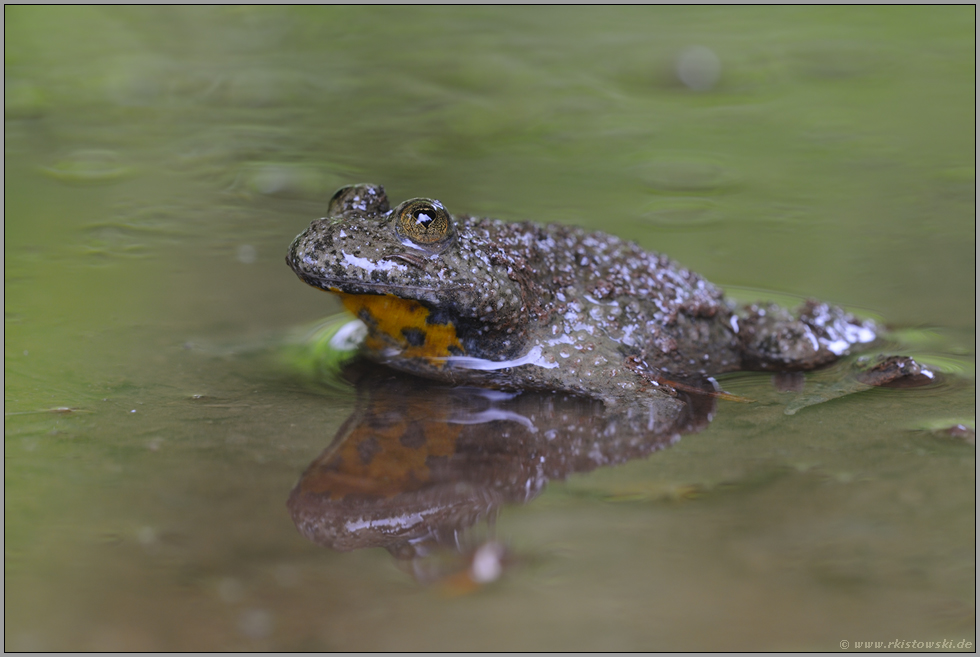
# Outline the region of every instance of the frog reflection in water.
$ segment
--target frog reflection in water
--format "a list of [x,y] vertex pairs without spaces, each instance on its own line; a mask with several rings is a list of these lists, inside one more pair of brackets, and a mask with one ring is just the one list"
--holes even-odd
[[[715,397],[679,392],[676,398],[658,394],[641,408],[618,405],[607,408],[598,400],[561,393],[526,392],[513,393],[469,387],[441,386],[357,359],[345,365],[341,375],[357,389],[357,407],[324,451],[305,470],[286,503],[299,532],[315,543],[341,551],[384,546],[418,580],[465,590],[497,578],[506,564],[506,549],[473,526],[482,521],[491,522],[502,504],[530,502],[550,481],[643,457],[676,442],[682,434],[701,431],[710,421],[716,402]],[[667,498],[683,497],[697,491],[685,485],[662,491]]]
[[286,261],[307,284],[339,294],[343,302],[368,328],[362,352],[370,359],[396,369],[443,382],[512,390],[550,390],[586,395],[610,404],[633,404],[675,393],[687,378],[740,370],[787,372],[815,369],[835,361],[857,344],[874,341],[877,329],[830,305],[809,301],[794,314],[776,305],[736,307],[714,285],[665,257],[610,235],[567,226],[518,223],[450,214],[439,201],[423,198],[409,199],[392,210],[382,186],[365,184],[344,187],[333,196],[326,217],[315,221],[291,244]]
[[[502,505],[531,502],[551,481],[640,458],[674,444],[684,434],[699,432],[709,425],[717,404],[708,378],[689,378],[687,388],[699,388],[697,394],[681,389],[676,395],[652,394],[641,404],[605,404],[599,400],[560,392],[506,392],[466,386],[445,386],[355,358],[344,366],[341,375],[358,392],[355,409],[320,455],[308,466],[289,496],[287,506],[299,532],[315,543],[341,551],[384,546],[421,583],[437,583],[454,593],[466,593],[499,577],[512,560],[507,549],[493,538],[493,520]],[[646,499],[676,500],[712,492],[699,485],[650,482],[637,491]],[[907,358],[891,366],[870,368],[864,373],[867,386],[905,380],[916,373]],[[484,521],[486,530],[473,526]]]

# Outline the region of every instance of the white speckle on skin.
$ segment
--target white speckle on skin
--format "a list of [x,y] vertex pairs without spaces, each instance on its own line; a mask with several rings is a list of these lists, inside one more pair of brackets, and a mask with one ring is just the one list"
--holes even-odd
[[505,361],[492,361],[480,358],[461,356],[452,356],[440,359],[455,367],[466,369],[490,371],[488,370],[497,370],[524,365],[534,365],[548,369],[558,367],[557,363],[550,362],[542,357],[542,349],[540,345],[534,345],[526,355],[516,359]]
[[[804,336],[811,344],[814,350],[819,352],[820,344],[816,337],[812,331],[809,327],[805,327],[805,331]],[[845,345],[844,349],[846,350],[847,346],[846,340],[844,343]],[[829,346],[827,347],[833,351],[832,347]]]
[[363,269],[369,273],[376,271],[389,271],[404,272],[408,270],[404,265],[388,260],[381,260],[375,263],[368,259],[355,256],[347,253],[343,253],[344,262],[349,265]]

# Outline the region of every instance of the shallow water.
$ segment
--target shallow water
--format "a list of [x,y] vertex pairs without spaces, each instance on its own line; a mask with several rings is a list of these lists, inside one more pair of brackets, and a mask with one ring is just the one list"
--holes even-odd
[[[975,641],[975,451],[971,441],[936,430],[975,423],[975,8],[301,8],[13,8],[5,9],[5,648],[46,650],[401,649],[835,649],[843,641]],[[453,577],[423,578],[379,546],[340,553],[309,541],[296,530],[286,502],[299,477],[332,441],[359,403],[350,385],[283,361],[296,331],[341,309],[335,300],[302,284],[283,263],[286,248],[342,183],[381,182],[395,201],[414,196],[438,197],[453,212],[576,224],[615,233],[664,252],[744,299],[819,297],[875,316],[894,329],[889,346],[945,372],[943,384],[911,390],[873,389],[785,413],[794,394],[777,392],[767,374],[722,376],[723,387],[756,403],[718,402],[711,425],[648,457],[550,480],[528,505],[504,504],[466,536],[505,549],[502,576],[483,586],[463,586]],[[836,383],[832,369],[808,375],[804,395]]]

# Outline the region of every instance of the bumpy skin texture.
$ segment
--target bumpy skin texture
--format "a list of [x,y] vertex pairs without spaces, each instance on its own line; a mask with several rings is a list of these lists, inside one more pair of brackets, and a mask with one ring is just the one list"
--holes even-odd
[[[875,339],[874,326],[827,305],[809,301],[795,315],[777,306],[737,308],[714,285],[667,258],[610,235],[567,226],[514,223],[462,215],[451,216],[442,239],[427,236],[421,243],[413,238],[416,223],[424,229],[439,225],[431,217],[450,217],[438,201],[414,198],[391,210],[382,186],[363,184],[343,188],[334,196],[326,217],[316,220],[291,244],[286,261],[301,279],[313,286],[345,295],[345,303],[360,316],[370,330],[364,353],[370,358],[400,370],[443,381],[510,389],[557,390],[585,394],[613,404],[671,391],[669,381],[683,381],[685,377],[746,369],[774,371],[808,370],[833,362],[856,344]],[[395,304],[400,309],[399,320],[383,317]],[[376,295],[388,295],[383,305]]]

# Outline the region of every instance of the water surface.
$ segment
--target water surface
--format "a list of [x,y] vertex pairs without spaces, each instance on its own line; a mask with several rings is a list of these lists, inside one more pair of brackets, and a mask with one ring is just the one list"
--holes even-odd
[[[940,430],[975,423],[975,8],[928,8],[153,8],[9,7],[5,9],[5,470],[5,648],[38,650],[835,649],[842,640],[975,640],[975,450],[970,440]],[[502,545],[508,555],[501,575],[483,586],[461,587],[444,577],[420,578],[381,546],[340,552],[309,542],[295,527],[286,501],[300,477],[332,441],[359,403],[352,385],[283,362],[293,332],[341,309],[334,299],[302,284],[282,262],[286,248],[341,184],[383,183],[394,203],[414,195],[441,199],[452,212],[577,224],[618,234],[677,259],[743,299],[773,297],[791,304],[812,295],[877,317],[894,330],[889,345],[945,372],[944,384],[913,390],[870,389],[785,414],[792,393],[777,393],[768,375],[729,375],[722,385],[756,404],[718,403],[709,426],[652,455],[548,480],[527,505],[504,504],[473,528],[472,540]],[[808,375],[804,393],[835,382],[834,369]]]

